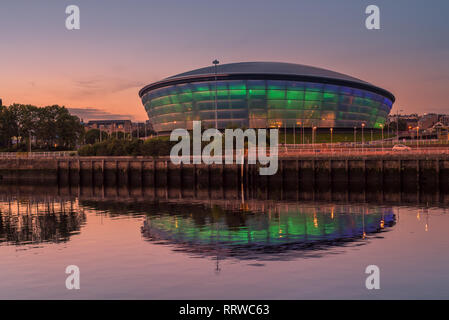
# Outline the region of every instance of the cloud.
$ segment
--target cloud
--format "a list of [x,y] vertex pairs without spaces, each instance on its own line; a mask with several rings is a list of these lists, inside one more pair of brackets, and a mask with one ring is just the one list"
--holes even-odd
[[99,95],[103,95],[117,93],[129,89],[134,88],[139,89],[145,85],[145,81],[131,79],[113,78],[108,78],[97,76],[87,79],[83,79],[73,80],[72,92],[71,93],[71,98],[82,98],[94,96]]
[[105,111],[100,109],[92,108],[68,108],[69,112],[73,115],[77,116],[85,122],[89,121],[90,120],[106,120],[129,119],[134,121],[134,116],[133,116],[129,114],[116,114]]

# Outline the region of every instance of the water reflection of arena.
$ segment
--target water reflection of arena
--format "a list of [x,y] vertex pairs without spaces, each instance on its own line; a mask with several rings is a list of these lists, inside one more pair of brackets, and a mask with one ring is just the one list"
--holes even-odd
[[365,239],[365,237],[382,231],[386,228],[393,226],[395,222],[395,217],[391,208],[347,205],[325,205],[321,206],[292,204],[276,206],[264,212],[227,211],[217,206],[210,208],[209,218],[203,219],[202,215],[198,215],[194,212],[172,211],[168,213],[147,216],[142,229],[143,236],[149,240],[161,243],[175,245],[178,250],[209,255],[216,255],[216,248],[220,249],[222,255],[238,256],[242,258],[250,258],[253,254],[268,253],[278,253],[284,251],[298,250],[304,252],[311,249],[323,249]]

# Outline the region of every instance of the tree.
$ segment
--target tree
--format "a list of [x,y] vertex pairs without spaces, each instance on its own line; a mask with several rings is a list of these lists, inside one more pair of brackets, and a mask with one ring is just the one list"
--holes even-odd
[[35,137],[37,147],[49,150],[56,148],[61,149],[73,149],[81,139],[84,132],[83,128],[78,117],[70,115],[66,108],[57,105],[40,108],[30,105],[14,104],[8,107],[0,107],[0,146],[9,150],[18,150],[22,149],[27,150],[27,147],[31,142],[30,138]]
[[[87,131],[84,136],[84,142],[88,144],[93,144],[100,141],[100,131],[99,129],[91,129]],[[104,131],[101,131],[101,135],[102,139],[101,140],[104,141],[108,139],[109,137],[108,133]]]

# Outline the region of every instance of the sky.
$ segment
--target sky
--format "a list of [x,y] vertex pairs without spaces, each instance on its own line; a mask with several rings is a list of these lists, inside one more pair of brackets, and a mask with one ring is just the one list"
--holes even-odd
[[[209,65],[216,58],[222,63],[249,61],[277,61],[311,65],[347,74],[389,90],[397,99],[392,112],[402,108],[403,113],[449,112],[449,1],[445,0],[338,0],[282,0],[276,1],[254,0],[164,0],[158,1],[130,0],[126,1],[108,0],[41,0],[37,1],[15,0],[1,0],[0,5],[0,96],[4,104],[23,103],[41,106],[56,104],[65,106],[85,120],[113,118],[130,118],[135,121],[147,120],[147,116],[137,93],[143,86],[169,76]],[[380,8],[380,30],[368,30],[365,26],[365,8],[373,3]],[[65,10],[68,5],[77,5],[80,9],[80,30],[66,30],[65,23],[67,16]]]

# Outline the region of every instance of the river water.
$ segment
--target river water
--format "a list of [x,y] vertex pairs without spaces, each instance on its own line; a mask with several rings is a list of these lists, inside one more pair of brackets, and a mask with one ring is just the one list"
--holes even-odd
[[[324,299],[449,298],[449,195],[402,193],[390,194],[346,192],[343,196],[321,196],[278,199],[245,195],[215,197],[208,193],[202,196],[189,197],[180,192],[162,193],[157,190],[97,189],[80,190],[22,186],[0,188],[0,299]],[[367,290],[365,268],[375,264],[380,270],[380,290]],[[66,289],[66,268],[70,265],[78,266],[80,273],[80,290]]]

